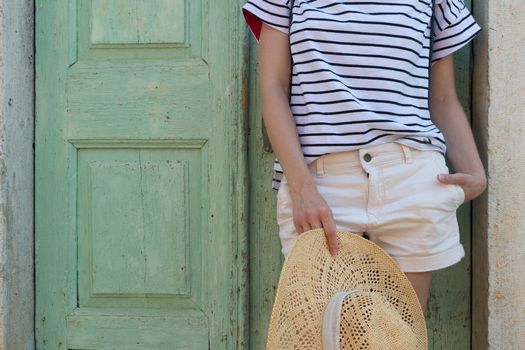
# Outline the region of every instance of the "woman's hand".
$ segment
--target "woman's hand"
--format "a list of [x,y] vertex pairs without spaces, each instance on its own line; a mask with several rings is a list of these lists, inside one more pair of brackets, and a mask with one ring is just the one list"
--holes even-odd
[[291,189],[290,193],[293,204],[293,220],[297,233],[301,234],[306,231],[318,228],[323,228],[325,232],[330,253],[334,256],[338,253],[339,248],[336,233],[336,227],[331,209],[318,191],[314,184],[311,184],[296,190]]
[[485,191],[487,184],[487,182],[485,174],[475,175],[464,173],[456,173],[450,174],[444,173],[438,175],[438,180],[446,184],[456,184],[462,187],[462,188],[465,193],[465,198],[464,202],[467,202],[477,197]]

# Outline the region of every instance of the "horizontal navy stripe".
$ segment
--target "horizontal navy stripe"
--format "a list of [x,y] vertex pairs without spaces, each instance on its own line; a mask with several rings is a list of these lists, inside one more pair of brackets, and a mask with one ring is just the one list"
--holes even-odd
[[418,114],[410,113],[400,113],[389,111],[381,111],[379,110],[371,111],[367,109],[352,109],[350,110],[340,110],[328,112],[329,111],[316,111],[305,113],[294,113],[294,117],[302,117],[314,115],[321,115],[325,116],[334,115],[347,115],[357,113],[369,112],[370,113],[382,115],[388,115],[400,117],[415,117],[424,120],[430,120],[430,118],[426,118]]
[[417,30],[411,26],[399,23],[388,22],[374,21],[370,21],[348,20],[338,20],[331,18],[330,19],[326,18],[307,18],[302,21],[294,21],[293,24],[298,24],[307,23],[308,21],[323,22],[327,22],[334,23],[332,22],[343,23],[347,23],[364,24],[372,26],[381,26],[397,28],[404,28],[408,30],[423,34],[425,32],[422,30]]
[[[326,133],[321,132],[317,133],[299,133],[299,136],[303,137],[324,136],[339,136],[360,135],[364,135],[373,131],[383,131],[395,133],[419,133],[422,131],[420,130],[394,129],[372,128],[366,129],[368,130],[357,132],[358,131],[353,132],[335,133],[336,132]],[[313,144],[305,143],[305,145],[311,145]]]
[[[426,80],[428,79],[428,75],[418,75],[414,74],[410,71],[402,69],[396,67],[392,67],[373,65],[367,65],[349,64],[329,62],[325,60],[321,59],[316,59],[308,61],[308,63],[317,62],[322,62],[330,66],[344,67],[347,68],[364,68],[369,69],[386,70],[390,70],[400,72],[413,77]],[[298,70],[309,72],[309,69],[302,69],[298,68]],[[294,64],[295,66],[306,63],[298,62]]]
[[[327,55],[351,57],[360,57],[373,59],[374,58],[378,58],[397,61],[405,62],[411,65],[415,68],[428,69],[428,65],[418,65],[412,60],[402,57],[391,56],[387,55],[371,54],[359,54],[357,53],[341,52],[323,51],[313,48],[308,50],[304,50],[300,52],[296,52],[296,54],[304,54],[309,52],[313,52]],[[311,59],[307,61],[294,62],[294,66],[300,64],[307,63],[315,61]],[[331,63],[327,60],[323,60],[318,58],[316,59],[327,63]]]
[[393,38],[406,40],[408,41],[412,41],[424,47],[423,43],[417,39],[406,35],[400,35],[388,33],[366,32],[360,31],[340,30],[321,28],[302,28],[304,29],[299,29],[292,31],[290,35],[296,35],[302,32],[306,31],[310,33],[318,31],[325,33],[327,32],[332,33],[342,34],[349,35],[347,34],[362,36],[376,36],[391,39]]
[[[300,123],[296,123],[296,126],[301,127],[311,126],[318,125],[327,125],[338,126],[343,125],[360,124],[364,123],[372,125],[374,123],[396,123],[395,121],[391,120],[382,120],[378,119],[380,120],[365,120],[353,121],[335,122],[329,123],[331,122],[318,122]],[[434,125],[435,124],[428,124],[410,123],[402,124],[402,125],[409,126],[419,126],[423,128]]]
[[[354,85],[353,89],[359,91],[369,91],[382,92],[400,95],[403,96],[418,100],[427,100],[427,96],[414,96],[403,93],[404,92],[389,89],[373,88],[355,87]],[[292,93],[292,96],[300,96],[313,95],[328,94],[336,92],[348,92],[348,90],[342,89],[332,89],[334,90],[314,91],[304,91],[303,89],[301,93]]]
[[359,102],[359,101],[389,104],[405,107],[409,107],[424,110],[428,110],[428,108],[426,107],[417,106],[412,104],[402,103],[395,101],[386,100],[372,99],[365,99],[362,98],[358,99],[344,99],[334,100],[314,101],[310,101],[303,103],[293,103],[289,106],[296,106],[319,105],[330,105],[349,102]]
[[400,79],[396,79],[383,76],[376,76],[354,75],[345,75],[336,73],[332,70],[327,68],[322,68],[324,69],[320,69],[308,71],[301,71],[292,75],[292,76],[307,75],[322,72],[329,72],[334,75],[339,76],[344,78],[348,78],[360,80],[372,80],[381,81],[385,82],[386,81],[398,83],[416,89],[420,89],[427,90],[429,86],[416,85],[410,84],[405,81]]
[[[300,40],[291,40],[291,47],[303,43],[307,42],[310,44],[324,43],[327,44],[334,44],[338,46],[342,45],[345,46],[354,46],[366,48],[385,48],[392,49],[400,51],[406,51],[414,53],[417,58],[428,59],[428,55],[425,55],[415,50],[406,47],[401,45],[393,45],[373,43],[365,43],[342,41],[328,40],[312,38],[308,38]],[[298,56],[306,50],[302,51],[294,52],[294,56]],[[318,47],[316,46],[312,46],[313,48]],[[427,49],[430,47],[423,47]]]

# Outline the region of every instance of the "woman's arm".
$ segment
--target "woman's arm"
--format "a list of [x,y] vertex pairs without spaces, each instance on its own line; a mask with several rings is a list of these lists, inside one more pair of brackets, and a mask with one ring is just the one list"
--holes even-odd
[[469,201],[477,197],[485,190],[487,182],[484,168],[478,153],[469,122],[456,93],[454,74],[454,62],[453,53],[442,58],[433,65],[431,72],[430,108],[431,118],[434,123],[443,133],[447,146],[447,156],[455,170],[455,174],[441,174],[437,177],[441,182],[459,184],[465,192],[465,201]]
[[336,229],[331,210],[318,191],[303,156],[294,120],[289,105],[290,73],[290,55],[289,40],[287,35],[263,23],[259,41],[259,77],[262,105],[262,112],[265,125],[271,145],[285,173],[293,204],[294,225],[298,234],[311,229],[324,227],[331,253],[335,255],[337,251]]
[[259,47],[259,79],[262,103],[262,112],[264,121],[272,147],[285,173],[290,189],[297,192],[303,187],[313,185],[313,180],[305,162],[301,149],[294,120],[291,113],[288,100],[290,85],[290,54],[288,36],[263,23],[260,36]]

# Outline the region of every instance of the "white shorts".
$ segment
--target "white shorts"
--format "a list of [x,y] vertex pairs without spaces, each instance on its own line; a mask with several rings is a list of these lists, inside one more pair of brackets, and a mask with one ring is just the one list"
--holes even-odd
[[[393,142],[352,151],[334,153],[325,155],[308,165],[318,190],[332,210],[337,230],[348,231],[365,236],[385,250],[399,265],[403,272],[421,272],[441,269],[459,262],[465,254],[464,249],[459,240],[459,230],[456,211],[465,199],[465,194],[461,186],[453,184],[444,184],[438,181],[437,174],[449,172],[444,156],[439,151],[423,151]],[[285,175],[283,176],[277,195],[277,218],[282,249],[282,253],[286,256],[298,236],[293,223],[292,203]]]

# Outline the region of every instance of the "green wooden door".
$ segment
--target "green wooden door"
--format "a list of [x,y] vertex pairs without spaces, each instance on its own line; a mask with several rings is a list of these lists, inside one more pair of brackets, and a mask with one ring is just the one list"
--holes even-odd
[[[271,189],[270,182],[273,170],[274,154],[266,152],[261,129],[262,126],[258,85],[258,45],[250,35],[250,57],[249,68],[251,77],[249,86],[250,96],[250,135],[249,139],[250,203],[250,312],[250,350],[261,350],[265,348],[268,325],[281,267],[283,262],[278,235],[278,227],[276,223],[275,191]],[[458,264],[434,273],[433,278],[427,318],[427,327],[429,335],[429,349],[436,350],[446,349],[467,350],[471,347],[471,210],[469,202],[458,209],[458,217],[461,233],[461,240],[466,252],[466,257]],[[466,111],[470,116],[471,88],[471,59],[470,50],[467,46],[456,53],[455,68],[457,92]],[[465,4],[470,8],[472,1],[466,0]]]
[[245,269],[245,193],[244,120],[240,106],[243,56],[240,26],[239,1],[179,0],[36,0],[36,333],[38,349],[237,349],[244,343],[246,299],[244,289]]

